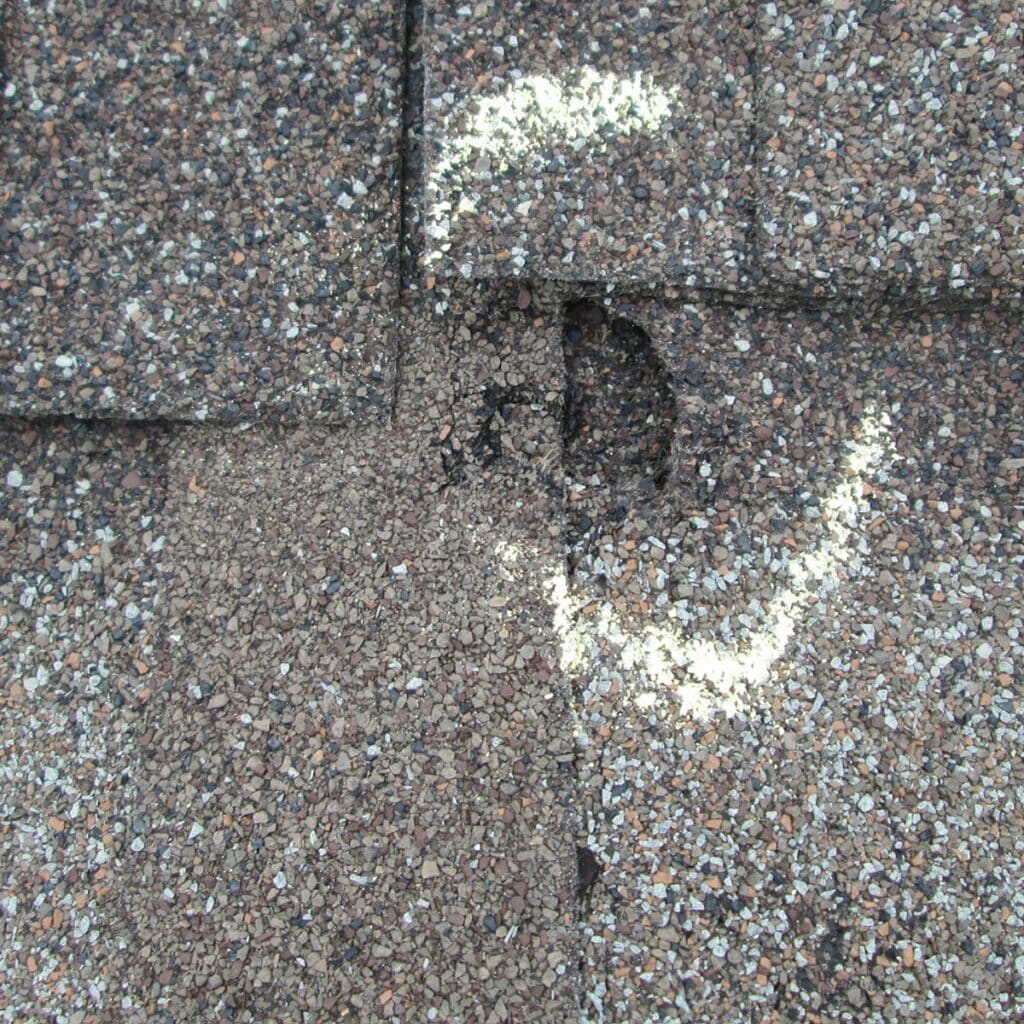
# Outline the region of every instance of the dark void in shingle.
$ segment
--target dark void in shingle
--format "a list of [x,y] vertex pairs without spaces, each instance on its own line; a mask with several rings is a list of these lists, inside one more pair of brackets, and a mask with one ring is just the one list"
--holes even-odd
[[566,531],[570,565],[608,530],[609,526],[623,521],[631,509],[651,506],[670,478],[672,441],[676,420],[675,396],[670,375],[644,330],[622,317],[608,320],[602,307],[589,303],[573,303],[567,309],[564,336],[566,383],[563,410],[563,453],[567,498]]

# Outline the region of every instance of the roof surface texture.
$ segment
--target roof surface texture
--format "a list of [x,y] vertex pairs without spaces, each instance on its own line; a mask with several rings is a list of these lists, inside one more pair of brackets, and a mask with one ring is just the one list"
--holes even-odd
[[651,1022],[1013,1022],[1024,1018],[1024,338],[1024,10],[1018,2],[884,3],[196,2],[86,4],[11,0],[0,8],[0,459],[0,1020],[12,1022],[337,1021],[640,1024]]

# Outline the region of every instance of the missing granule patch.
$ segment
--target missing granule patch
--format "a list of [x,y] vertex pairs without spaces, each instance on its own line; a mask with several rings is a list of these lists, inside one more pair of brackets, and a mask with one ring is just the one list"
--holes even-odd
[[534,389],[524,385],[500,386],[493,382],[488,382],[483,387],[475,432],[466,445],[455,446],[455,438],[442,446],[442,464],[448,484],[460,484],[468,481],[468,470],[471,465],[483,470],[490,469],[506,455],[509,444],[507,438],[503,443],[503,436],[517,406],[528,406],[535,399]]

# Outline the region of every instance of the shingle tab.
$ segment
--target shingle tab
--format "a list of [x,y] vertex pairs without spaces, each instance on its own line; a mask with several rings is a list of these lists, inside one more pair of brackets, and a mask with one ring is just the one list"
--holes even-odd
[[586,3],[566,5],[522,0],[513,4],[429,2],[426,34],[426,266],[470,276],[523,276],[620,281],[671,279],[735,289],[744,279],[745,241],[753,192],[751,153],[753,134],[753,4],[726,0],[705,4]]
[[0,159],[0,297],[5,305],[0,330],[0,405],[7,412],[64,412],[125,417],[248,418],[256,416],[378,419],[388,407],[392,355],[387,320],[397,265],[397,162],[401,65],[394,5],[377,3],[192,5],[157,2],[115,8],[66,2],[43,4],[20,0],[4,25],[5,64]]
[[768,280],[790,290],[825,293],[910,292],[977,298],[1020,294],[1024,281],[1024,18],[1020,3],[990,0],[965,7],[935,2],[844,4],[776,3],[762,5],[759,26],[759,114],[757,253]]

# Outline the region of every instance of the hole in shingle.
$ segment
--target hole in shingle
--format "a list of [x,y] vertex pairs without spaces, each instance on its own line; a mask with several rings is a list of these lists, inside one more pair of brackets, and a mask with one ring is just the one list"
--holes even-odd
[[563,332],[566,384],[563,405],[562,430],[567,503],[566,521],[568,557],[570,568],[609,527],[624,520],[631,510],[651,506],[670,480],[672,442],[676,421],[676,403],[670,374],[644,329],[624,318],[609,318],[602,307],[590,302],[577,302],[567,305]]
[[585,899],[596,882],[601,872],[601,866],[594,852],[587,847],[576,845],[577,869],[577,898],[581,901]]

